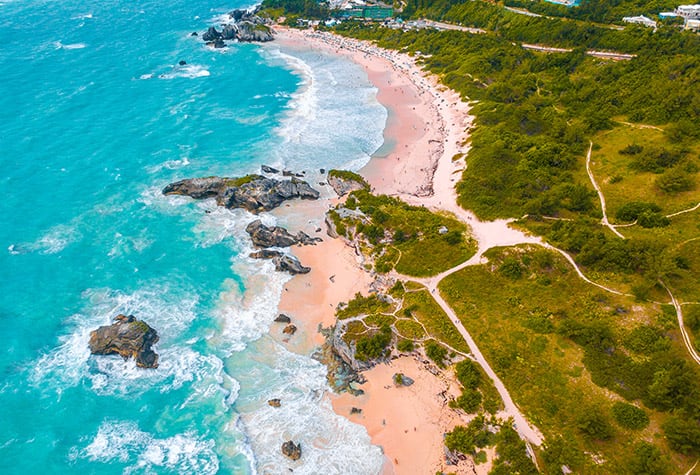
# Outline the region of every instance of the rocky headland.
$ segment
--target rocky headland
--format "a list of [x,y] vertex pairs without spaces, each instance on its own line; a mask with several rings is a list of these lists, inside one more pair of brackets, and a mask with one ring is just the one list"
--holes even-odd
[[292,234],[284,228],[276,226],[266,226],[259,219],[252,222],[246,227],[246,231],[250,236],[252,241],[255,246],[260,248],[279,247],[288,247],[296,244],[305,245],[314,245],[322,240],[319,237],[314,238],[301,231],[296,234]]
[[274,39],[274,32],[270,25],[270,19],[260,17],[256,14],[258,10],[243,10],[237,9],[228,13],[228,20],[222,23],[220,32],[213,25],[201,36],[208,46],[216,48],[221,48],[226,47],[225,41],[252,42],[268,42]]
[[100,327],[90,333],[89,347],[92,354],[99,355],[111,355],[118,354],[125,359],[134,358],[138,367],[147,368],[158,368],[158,355],[152,350],[152,346],[160,339],[157,332],[146,323],[137,319],[132,315],[126,316],[121,314],[116,317],[111,325]]

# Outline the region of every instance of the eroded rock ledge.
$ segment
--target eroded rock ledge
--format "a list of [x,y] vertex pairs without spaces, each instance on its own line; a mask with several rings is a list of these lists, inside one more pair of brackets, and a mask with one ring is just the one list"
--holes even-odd
[[185,195],[197,199],[215,198],[218,205],[231,209],[242,208],[254,213],[271,210],[281,205],[284,201],[294,199],[319,199],[319,192],[311,187],[307,182],[296,178],[288,180],[278,180],[258,175],[248,175],[240,178],[212,177],[185,179],[168,185],[161,191],[166,195]]

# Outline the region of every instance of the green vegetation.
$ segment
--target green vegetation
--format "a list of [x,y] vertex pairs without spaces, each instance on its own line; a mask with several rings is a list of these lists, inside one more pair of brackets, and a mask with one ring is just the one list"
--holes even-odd
[[362,185],[366,190],[370,191],[370,186],[368,182],[360,175],[351,171],[333,169],[328,171],[328,177],[335,177],[350,181],[356,182]]
[[445,368],[446,366],[445,361],[447,357],[448,351],[445,347],[433,340],[427,340],[424,345],[425,350],[428,357],[441,368]]
[[259,179],[264,178],[260,175],[254,174],[250,174],[242,177],[229,179],[225,181],[226,186],[233,187],[239,187],[246,184]]
[[455,365],[455,373],[458,380],[462,386],[462,394],[455,400],[450,402],[451,407],[461,409],[468,413],[476,413],[483,406],[484,411],[494,414],[502,409],[502,403],[499,395],[491,380],[484,373],[477,363],[468,359],[460,362]]
[[336,315],[339,319],[343,319],[359,315],[364,315],[380,313],[388,311],[391,307],[389,303],[383,300],[376,294],[372,294],[368,296],[363,296],[358,292],[353,299],[345,305],[339,305]]
[[640,430],[649,425],[649,419],[646,413],[641,409],[633,405],[622,402],[618,402],[613,405],[612,410],[613,415],[617,423],[621,426],[629,429]]
[[[695,402],[698,392],[697,369],[685,362],[685,349],[679,341],[670,339],[665,313],[656,305],[635,302],[629,298],[595,290],[579,278],[559,255],[536,247],[492,249],[487,254],[489,265],[469,267],[446,278],[440,285],[441,293],[454,309],[518,404],[544,433],[548,444],[543,457],[549,471],[564,463],[578,473],[592,471],[596,464],[583,452],[599,453],[606,461],[606,473],[627,473],[623,470],[637,455],[627,441],[632,433],[641,433],[645,438],[658,437],[661,425],[669,446],[662,441],[657,446],[664,458],[678,464],[678,459],[669,448],[695,454],[700,448],[700,425],[692,421],[700,419],[700,410]],[[619,401],[611,405],[608,389],[631,401],[642,401],[646,410]],[[464,370],[457,374],[465,388],[473,387],[479,378]],[[511,268],[519,267],[518,277],[502,272],[505,263]],[[688,419],[682,428],[675,414],[681,408]]]
[[[466,226],[454,218],[434,213],[423,207],[411,206],[398,199],[386,196],[375,196],[365,190],[352,192],[343,208],[354,211],[343,214],[347,217],[340,218],[340,209],[331,212],[331,219],[335,222],[337,232],[350,239],[357,239],[361,241],[366,254],[374,260],[374,267],[377,272],[384,273],[395,268],[397,272],[411,276],[430,276],[448,269],[466,260],[476,252],[476,245],[472,238],[468,236]],[[425,255],[430,255],[432,259],[426,260]]]

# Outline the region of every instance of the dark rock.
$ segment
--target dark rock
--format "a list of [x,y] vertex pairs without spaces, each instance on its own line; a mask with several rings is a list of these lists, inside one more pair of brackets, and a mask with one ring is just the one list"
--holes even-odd
[[283,454],[292,460],[295,461],[301,458],[302,452],[300,444],[296,444],[291,440],[283,443],[281,449]]
[[181,66],[183,66],[187,64],[187,62],[183,60],[181,60],[177,63]]
[[320,172],[321,174],[325,174],[326,172],[326,170],[322,168],[321,167]]
[[255,246],[264,248],[273,247],[288,247],[298,243],[299,239],[290,233],[284,228],[276,226],[271,227],[265,226],[259,219],[252,222],[246,227],[246,231],[250,236]]
[[272,259],[276,257],[280,257],[284,254],[282,252],[274,250],[263,249],[249,254],[249,257],[257,259]]
[[202,35],[202,39],[207,42],[212,42],[218,39],[222,39],[222,34],[218,31],[217,31],[215,27],[212,26]]
[[137,319],[132,315],[126,316],[121,314],[114,318],[114,323],[108,326],[102,326],[91,332],[89,343],[91,353],[97,355],[107,355],[118,354],[125,359],[135,358],[137,366],[145,368],[158,368],[158,356],[152,349],[152,345],[156,343],[159,339],[157,332],[146,323]]
[[214,40],[206,43],[207,47],[211,47],[216,49],[225,48],[226,46],[225,42],[220,38],[218,38]]
[[163,189],[163,194],[173,194],[186,195],[196,199],[216,198],[218,205],[231,209],[238,208],[243,208],[255,213],[272,210],[280,205],[286,200],[298,198],[303,199],[318,199],[319,193],[304,181],[293,178],[289,180],[278,180],[257,175],[248,175],[248,176],[236,179],[219,177],[213,177],[189,179],[170,184]]
[[292,256],[288,255],[283,255],[272,258],[274,263],[277,271],[284,271],[288,272],[293,275],[298,274],[305,274],[311,271],[311,268],[303,266],[298,259]]
[[192,32],[190,35],[190,36],[195,37],[199,36],[198,32]]
[[283,330],[284,335],[285,334],[292,335],[296,334],[297,328],[296,326],[292,324],[288,324]]
[[237,25],[225,24],[227,25],[224,25],[221,33],[222,39],[227,40],[235,40],[237,39],[238,29]]
[[289,323],[291,322],[291,318],[288,316],[284,314],[279,314],[274,320],[275,322],[282,323]]
[[269,406],[278,408],[281,407],[281,400],[277,398],[272,399],[268,400],[268,404]]
[[399,387],[402,386],[411,386],[414,382],[415,381],[402,373],[397,373],[393,375],[393,379],[395,386]]
[[266,165],[262,165],[261,168],[262,172],[265,173],[274,174],[278,174],[280,171],[277,169]]
[[312,237],[305,233],[301,231],[299,232],[298,232],[296,237],[298,241],[299,244],[304,245],[316,245],[316,243],[324,241],[319,237]]
[[353,414],[361,414],[362,412],[362,408],[352,407],[350,412],[351,416]]

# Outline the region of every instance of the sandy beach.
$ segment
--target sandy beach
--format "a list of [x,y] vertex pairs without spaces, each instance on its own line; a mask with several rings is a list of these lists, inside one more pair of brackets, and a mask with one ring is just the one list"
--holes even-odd
[[[377,100],[388,109],[389,115],[384,134],[385,142],[393,145],[386,155],[374,157],[360,172],[369,182],[376,193],[395,195],[413,203],[446,208],[456,207],[454,184],[464,166],[463,160],[452,160],[457,153],[465,153],[471,120],[468,106],[457,95],[424,74],[409,55],[382,49],[369,43],[325,33],[279,28],[276,41],[288,47],[313,48],[343,55],[362,66],[377,89]],[[382,447],[386,458],[384,473],[409,474],[443,471],[454,473],[487,473],[486,465],[475,466],[470,460],[461,461],[458,466],[445,464],[443,436],[456,425],[468,423],[469,418],[450,409],[446,402],[460,394],[459,386],[451,373],[440,374],[416,356],[396,358],[390,365],[379,365],[363,373],[367,380],[363,387],[364,396],[330,395],[335,411],[366,427],[374,443]],[[356,292],[366,294],[373,277],[361,268],[355,252],[340,240],[324,237],[324,242],[316,246],[293,248],[294,254],[312,270],[309,274],[295,277],[287,285],[280,304],[280,312],[288,314],[299,328],[298,333],[289,339],[276,335],[296,351],[306,352],[323,342],[323,337],[317,332],[319,325],[328,326],[334,324],[336,304],[349,301]],[[401,372],[417,381],[412,387],[395,388],[391,378],[395,372]],[[361,408],[362,413],[350,415],[351,407]],[[334,201],[327,199],[319,213]]]

